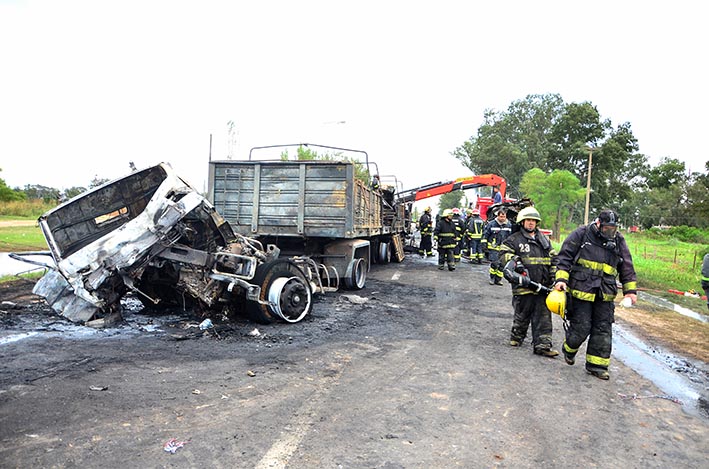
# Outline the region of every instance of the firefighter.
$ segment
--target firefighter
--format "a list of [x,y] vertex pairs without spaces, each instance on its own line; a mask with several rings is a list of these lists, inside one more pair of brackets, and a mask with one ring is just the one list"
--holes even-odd
[[585,368],[588,373],[603,380],[609,380],[609,368],[612,344],[612,324],[614,320],[614,301],[618,292],[616,278],[620,279],[624,296],[633,305],[637,300],[637,279],[633,264],[632,257],[624,238],[618,231],[618,215],[610,210],[602,210],[592,224],[579,227],[566,238],[558,255],[555,289],[570,292],[567,316],[569,323],[562,349],[566,363],[572,366],[580,346],[588,339]]
[[478,209],[471,209],[466,225],[465,236],[468,246],[470,261],[474,263],[480,264],[482,263],[483,255],[481,241],[485,224],[483,219],[480,217],[480,213]]
[[503,271],[500,256],[500,247],[504,241],[511,233],[512,228],[511,224],[507,219],[506,212],[502,207],[498,211],[495,219],[488,223],[484,230],[481,242],[483,251],[487,253],[490,263],[489,274],[490,278],[489,281],[490,285],[502,285]]
[[455,225],[456,233],[456,245],[454,249],[454,255],[455,263],[457,264],[461,262],[462,241],[465,228],[464,222],[461,218],[461,213],[459,208],[453,208],[452,211],[453,215],[452,219]]
[[426,207],[423,214],[421,216],[418,221],[418,228],[420,232],[421,238],[418,252],[421,257],[433,257],[432,246],[432,235],[433,229],[431,215],[431,207]]
[[434,232],[434,238],[437,243],[439,256],[438,263],[438,269],[443,270],[446,263],[449,271],[455,271],[455,266],[454,251],[457,245],[457,225],[453,220],[453,213],[451,209],[445,209],[440,219],[436,225]]
[[[550,290],[534,289],[527,280],[543,286],[549,287],[553,282],[556,269],[556,253],[547,237],[538,230],[538,224],[542,221],[538,212],[534,207],[526,207],[519,212],[517,219],[521,229],[506,238],[499,251],[505,264],[505,276],[512,284],[514,316],[510,339],[510,346],[521,346],[531,322],[533,353],[547,357],[555,357],[560,353],[552,348],[552,324],[551,313],[546,306],[546,293]],[[510,260],[514,267],[508,268]],[[527,278],[520,278],[515,273]]]

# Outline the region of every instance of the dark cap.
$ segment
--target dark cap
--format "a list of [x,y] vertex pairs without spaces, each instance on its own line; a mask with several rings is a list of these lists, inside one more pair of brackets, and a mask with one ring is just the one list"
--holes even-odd
[[601,225],[610,226],[617,226],[619,220],[617,214],[611,210],[604,210],[599,213],[598,218]]

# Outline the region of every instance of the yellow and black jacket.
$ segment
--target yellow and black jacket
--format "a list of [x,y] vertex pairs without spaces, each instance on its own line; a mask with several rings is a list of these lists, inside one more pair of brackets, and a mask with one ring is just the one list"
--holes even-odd
[[[505,239],[499,251],[503,257],[503,265],[515,256],[519,256],[525,268],[530,280],[545,286],[550,286],[554,279],[554,275],[556,271],[556,252],[553,248],[548,238],[542,233],[537,230],[533,238],[526,237],[521,229]],[[513,284],[512,291],[513,295],[536,294],[534,290]]]
[[558,255],[556,280],[566,282],[569,290],[573,297],[582,300],[594,302],[600,293],[602,301],[613,301],[618,293],[616,278],[620,279],[624,294],[637,294],[637,279],[633,264],[631,255],[624,237],[618,232],[613,240],[608,241],[601,237],[595,223],[578,228],[566,238]]

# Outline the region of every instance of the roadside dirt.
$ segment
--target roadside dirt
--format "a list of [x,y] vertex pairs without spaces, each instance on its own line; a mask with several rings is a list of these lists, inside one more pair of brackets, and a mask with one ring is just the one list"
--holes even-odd
[[[199,331],[198,320],[178,311],[159,316],[147,316],[129,301],[125,325],[100,331],[70,325],[30,294],[31,281],[0,285],[0,300],[15,303],[0,308],[0,467],[360,467],[375,468],[494,467],[705,467],[709,444],[709,425],[704,417],[686,413],[678,403],[656,397],[662,394],[653,384],[614,358],[611,364],[611,381],[601,381],[584,373],[582,363],[568,367],[562,360],[534,356],[528,341],[520,349],[507,346],[512,319],[510,288],[487,285],[485,267],[463,264],[453,273],[437,271],[434,261],[408,257],[402,264],[373,266],[365,290],[319,296],[312,315],[296,325],[258,325],[242,320],[217,324],[214,330]],[[554,317],[554,344],[558,349],[563,333],[560,318]],[[172,455],[162,448],[172,437],[185,444]],[[634,394],[647,399],[625,399]]]
[[37,226],[37,221],[33,220],[0,220],[0,228],[6,227],[27,226]]

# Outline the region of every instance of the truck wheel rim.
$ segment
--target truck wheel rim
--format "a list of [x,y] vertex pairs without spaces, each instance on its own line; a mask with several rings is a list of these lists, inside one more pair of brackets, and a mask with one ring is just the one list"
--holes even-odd
[[270,309],[279,317],[288,322],[294,323],[299,321],[310,311],[312,300],[310,288],[297,277],[281,277],[273,281],[268,291],[268,298]]

